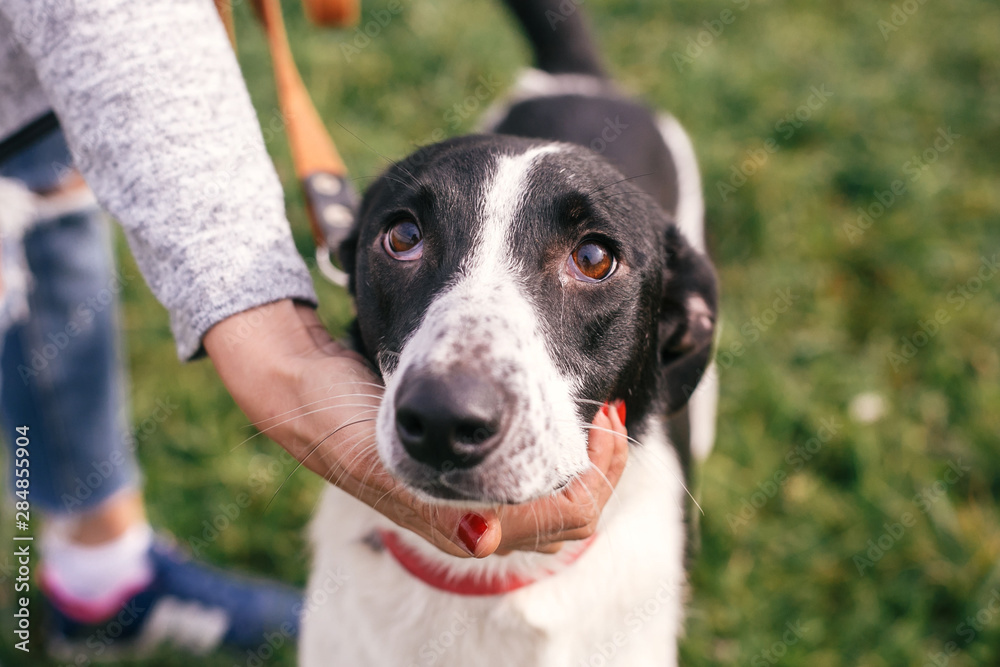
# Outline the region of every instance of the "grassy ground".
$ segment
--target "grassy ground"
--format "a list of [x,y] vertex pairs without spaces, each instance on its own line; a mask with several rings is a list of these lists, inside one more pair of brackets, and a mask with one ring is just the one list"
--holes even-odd
[[[983,665],[1000,663],[1000,617],[988,603],[1000,593],[1000,457],[1000,269],[991,268],[1000,249],[1000,45],[1000,12],[989,1],[916,2],[712,0],[592,0],[585,4],[617,80],[656,107],[672,110],[689,128],[702,163],[711,248],[724,286],[718,358],[722,390],[716,450],[700,473],[702,551],[691,572],[693,588],[682,658],[688,665]],[[301,535],[316,498],[318,481],[299,472],[277,491],[294,466],[276,445],[256,440],[237,446],[250,433],[206,361],[178,368],[163,311],[154,303],[124,249],[125,310],[134,415],[153,520],[213,560],[302,583],[308,560]],[[367,42],[356,33],[309,30],[295,9],[286,9],[303,75],[325,115],[347,127],[330,126],[355,176],[369,176],[429,137],[469,131],[480,111],[476,88],[491,98],[501,95],[527,57],[523,42],[494,2],[408,2]],[[240,56],[264,127],[276,118],[267,54],[242,5]],[[321,284],[323,316],[334,331],[342,331],[351,313],[343,292]],[[290,191],[289,213],[304,252],[310,251],[301,198]],[[293,180],[282,135],[267,142],[286,184]],[[253,664],[251,656],[226,654],[198,662],[212,667]],[[146,665],[187,665],[188,658],[164,654]],[[250,494],[250,506],[225,519],[240,492]],[[281,649],[268,665],[293,665],[293,652]],[[365,4],[366,21],[387,5],[374,0]],[[159,403],[169,407],[165,420],[152,419]],[[4,663],[23,664],[5,648],[0,648]]]

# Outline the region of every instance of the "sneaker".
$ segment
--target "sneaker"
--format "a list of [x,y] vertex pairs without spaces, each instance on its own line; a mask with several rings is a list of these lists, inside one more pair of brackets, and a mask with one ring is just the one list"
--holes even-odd
[[264,648],[269,653],[288,643],[294,643],[298,633],[302,599],[301,593],[282,585],[239,577],[195,561],[167,545],[156,540],[149,551],[155,575],[149,585],[134,594],[115,615],[96,622],[53,596],[42,586],[48,619],[47,648],[53,658],[76,664],[84,657],[92,661],[142,658],[163,645],[197,655],[205,655],[222,645],[258,653]]

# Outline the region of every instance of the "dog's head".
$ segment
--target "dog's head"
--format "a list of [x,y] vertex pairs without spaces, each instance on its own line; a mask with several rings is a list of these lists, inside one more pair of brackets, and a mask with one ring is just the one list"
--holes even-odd
[[412,488],[436,499],[515,503],[550,494],[588,467],[587,427],[604,400],[625,399],[630,431],[640,430],[649,415],[673,411],[683,406],[709,361],[716,311],[715,277],[705,257],[690,248],[666,213],[598,155],[577,146],[498,136],[472,136],[426,147],[390,169],[366,192],[355,231],[340,250],[357,302],[356,343],[381,371],[387,387],[376,424],[378,453],[389,470]]

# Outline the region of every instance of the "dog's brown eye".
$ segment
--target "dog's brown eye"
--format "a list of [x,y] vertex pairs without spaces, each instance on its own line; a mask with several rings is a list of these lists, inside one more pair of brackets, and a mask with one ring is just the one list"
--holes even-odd
[[597,282],[605,279],[612,274],[617,265],[614,255],[603,245],[595,241],[585,241],[576,248],[571,255],[571,267],[575,276],[579,279],[588,282]]
[[396,223],[387,231],[383,238],[383,245],[388,254],[395,259],[407,261],[418,259],[422,253],[422,234],[418,225],[413,220],[407,219]]

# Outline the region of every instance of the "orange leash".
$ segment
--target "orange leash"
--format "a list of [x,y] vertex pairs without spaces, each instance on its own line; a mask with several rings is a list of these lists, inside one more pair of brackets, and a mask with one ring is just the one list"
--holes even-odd
[[[310,224],[316,244],[316,255],[322,275],[338,285],[347,286],[347,276],[330,261],[330,251],[336,252],[352,228],[359,198],[348,176],[347,170],[303,82],[292,55],[282,15],[280,0],[251,0],[255,12],[264,29],[271,55],[278,97],[296,173],[304,192]],[[340,26],[355,22],[359,15],[359,0],[303,0],[309,19],[324,26]],[[231,39],[236,40],[232,27],[231,0],[214,0]]]

